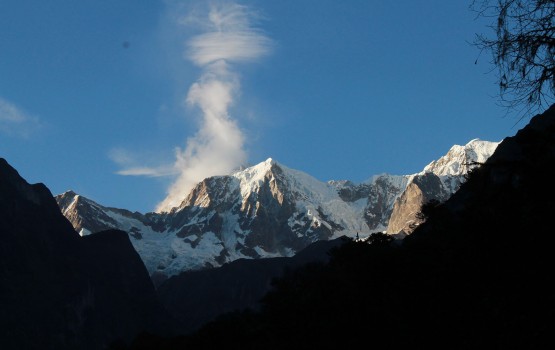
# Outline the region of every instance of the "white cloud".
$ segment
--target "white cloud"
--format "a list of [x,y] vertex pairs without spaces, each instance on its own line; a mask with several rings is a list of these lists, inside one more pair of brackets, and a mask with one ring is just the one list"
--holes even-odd
[[199,131],[187,140],[186,149],[177,149],[175,167],[179,172],[178,179],[168,188],[167,197],[157,206],[156,211],[167,211],[180,204],[195,184],[210,176],[228,174],[246,162],[247,156],[244,146],[244,136],[236,121],[232,119],[228,112],[240,89],[239,76],[233,72],[231,64],[252,61],[268,53],[272,42],[252,25],[254,13],[244,6],[226,3],[211,6],[206,21],[195,20],[206,32],[192,38],[187,45],[186,57],[203,69],[201,77],[190,87],[186,100],[188,104],[199,108],[203,116]]
[[156,211],[168,211],[182,202],[190,191],[197,183],[210,176],[228,174],[243,165],[247,159],[247,153],[244,147],[245,139],[237,121],[230,116],[229,110],[236,100],[240,89],[239,75],[234,65],[251,62],[269,53],[273,42],[254,26],[254,21],[259,16],[245,6],[232,3],[214,3],[203,12],[187,8],[187,15],[183,15],[183,3],[167,2],[170,7],[170,18],[180,25],[192,26],[202,32],[188,40],[185,44],[184,57],[202,69],[199,79],[191,85],[185,99],[188,107],[199,109],[202,118],[197,133],[187,139],[185,148],[175,148],[175,160],[172,165],[156,167],[141,166],[129,153],[122,150],[113,150],[109,156],[123,169],[116,173],[123,175],[156,176],[175,175],[176,179],[168,189],[166,198],[158,204]]
[[137,176],[158,177],[167,176],[176,174],[176,171],[174,169],[168,168],[142,167],[131,167],[126,169],[120,170],[116,172],[118,175],[131,176]]
[[138,157],[132,154],[127,150],[119,148],[115,148],[109,151],[108,155],[111,160],[120,166],[122,170],[117,170],[115,174],[127,176],[136,176],[159,177],[177,175],[178,171],[173,165],[151,166],[145,166],[139,165]]
[[0,132],[8,135],[28,138],[33,133],[40,128],[40,122],[38,118],[27,113],[14,104],[0,97]]
[[193,39],[189,45],[190,49],[189,56],[194,63],[201,66],[220,60],[233,62],[237,62],[253,60],[266,54],[269,50],[269,40],[263,36],[255,32],[241,31],[243,32],[213,32],[200,35]]
[[261,31],[253,26],[253,20],[259,16],[247,7],[242,5],[231,3],[224,4],[212,4],[208,16],[208,20],[201,26],[205,28],[206,32],[191,39],[188,44],[187,56],[191,61],[200,66],[205,66],[216,61],[223,60],[229,63],[251,61],[269,53],[272,43]]

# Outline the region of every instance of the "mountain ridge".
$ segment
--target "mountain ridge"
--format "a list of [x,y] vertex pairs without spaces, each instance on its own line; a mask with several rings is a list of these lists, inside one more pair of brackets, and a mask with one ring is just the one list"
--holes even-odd
[[[407,204],[398,201],[410,184],[421,185],[424,178],[433,178],[433,187],[428,188],[426,198],[444,200],[457,189],[469,168],[466,163],[487,159],[498,143],[473,140],[464,146],[453,146],[447,155],[425,167],[422,172],[410,175],[376,175],[359,184],[344,180],[323,182],[302,171],[291,169],[270,158],[263,162],[230,175],[209,177],[197,184],[178,206],[166,212],[143,214],[122,209],[106,207],[70,191],[55,197],[61,210],[77,231],[84,235],[103,229],[116,228],[129,232],[131,241],[145,263],[151,276],[171,276],[183,271],[219,266],[226,262],[244,258],[291,256],[313,242],[335,238],[343,235],[364,237],[374,232],[387,230],[394,212],[399,232],[409,233],[405,226],[413,220],[414,213],[406,213]],[[451,169],[450,173],[442,174],[444,167]]]
[[118,340],[129,341],[142,331],[146,330],[164,333],[170,319],[158,302],[153,284],[143,263],[131,244],[128,233],[112,230],[81,237],[75,232],[70,222],[60,213],[58,205],[48,188],[43,184],[29,184],[5,160],[0,158],[0,304],[2,308],[0,315],[0,337],[3,349],[96,349],[105,348],[112,342]]

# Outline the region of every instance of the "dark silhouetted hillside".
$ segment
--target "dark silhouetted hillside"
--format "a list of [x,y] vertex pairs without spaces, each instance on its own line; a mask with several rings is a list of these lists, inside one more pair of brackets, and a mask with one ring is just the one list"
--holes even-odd
[[166,308],[179,322],[179,329],[182,334],[188,333],[226,312],[241,311],[246,309],[257,310],[260,306],[259,301],[271,288],[272,280],[283,275],[287,269],[294,269],[309,263],[323,263],[329,259],[328,251],[342,244],[347,238],[340,238],[330,241],[321,241],[311,244],[293,257],[287,257],[256,259],[240,259],[226,264],[219,268],[185,272],[171,278],[164,282],[157,290],[160,300]]
[[126,233],[120,231],[104,232],[85,238],[79,237],[70,224],[61,214],[56,203],[49,190],[43,184],[29,185],[4,159],[0,159],[0,345],[1,349],[98,349],[106,347],[115,340],[129,341],[144,329],[163,334],[167,323],[161,307],[157,302],[155,291],[144,265],[133,248]]

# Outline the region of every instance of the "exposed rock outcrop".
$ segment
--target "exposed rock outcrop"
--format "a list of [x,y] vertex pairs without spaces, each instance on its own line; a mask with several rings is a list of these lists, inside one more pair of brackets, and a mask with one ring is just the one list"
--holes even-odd
[[442,202],[446,200],[452,194],[445,188],[443,183],[439,177],[432,173],[425,173],[422,175],[416,175],[409,183],[407,187],[400,197],[395,202],[389,221],[387,232],[390,234],[401,234],[401,236],[409,234],[420,224],[423,222],[423,218],[418,215],[423,205],[432,200],[436,200]]

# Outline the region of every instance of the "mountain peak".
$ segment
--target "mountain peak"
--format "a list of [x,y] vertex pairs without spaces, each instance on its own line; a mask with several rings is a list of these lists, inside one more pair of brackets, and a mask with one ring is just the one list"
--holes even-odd
[[232,174],[232,176],[239,179],[248,182],[257,182],[263,180],[267,173],[272,171],[272,169],[276,166],[282,167],[274,159],[269,158],[264,161],[255,165],[242,170]]
[[[265,161],[258,163],[258,164],[251,167],[249,168],[262,168],[271,169],[271,167],[276,165],[280,166],[282,164],[280,164],[274,159],[270,157],[265,160]],[[249,169],[248,167],[247,169]]]
[[78,196],[80,196],[77,193],[72,190],[68,190],[61,194],[61,196],[73,197]]
[[4,159],[0,157],[0,176],[2,180],[0,183],[0,194],[6,193],[3,195],[7,198],[13,196],[17,196],[37,205],[51,205],[50,200],[52,196],[51,192],[47,189],[45,185],[41,183],[35,184],[30,184],[20,176],[20,174]]
[[491,156],[499,144],[498,142],[483,141],[479,139],[473,139],[464,146],[458,145],[452,146],[448,153],[437,160],[431,162],[424,168],[423,173],[431,172],[438,176],[445,176],[465,173],[472,167],[473,163],[483,163]]

